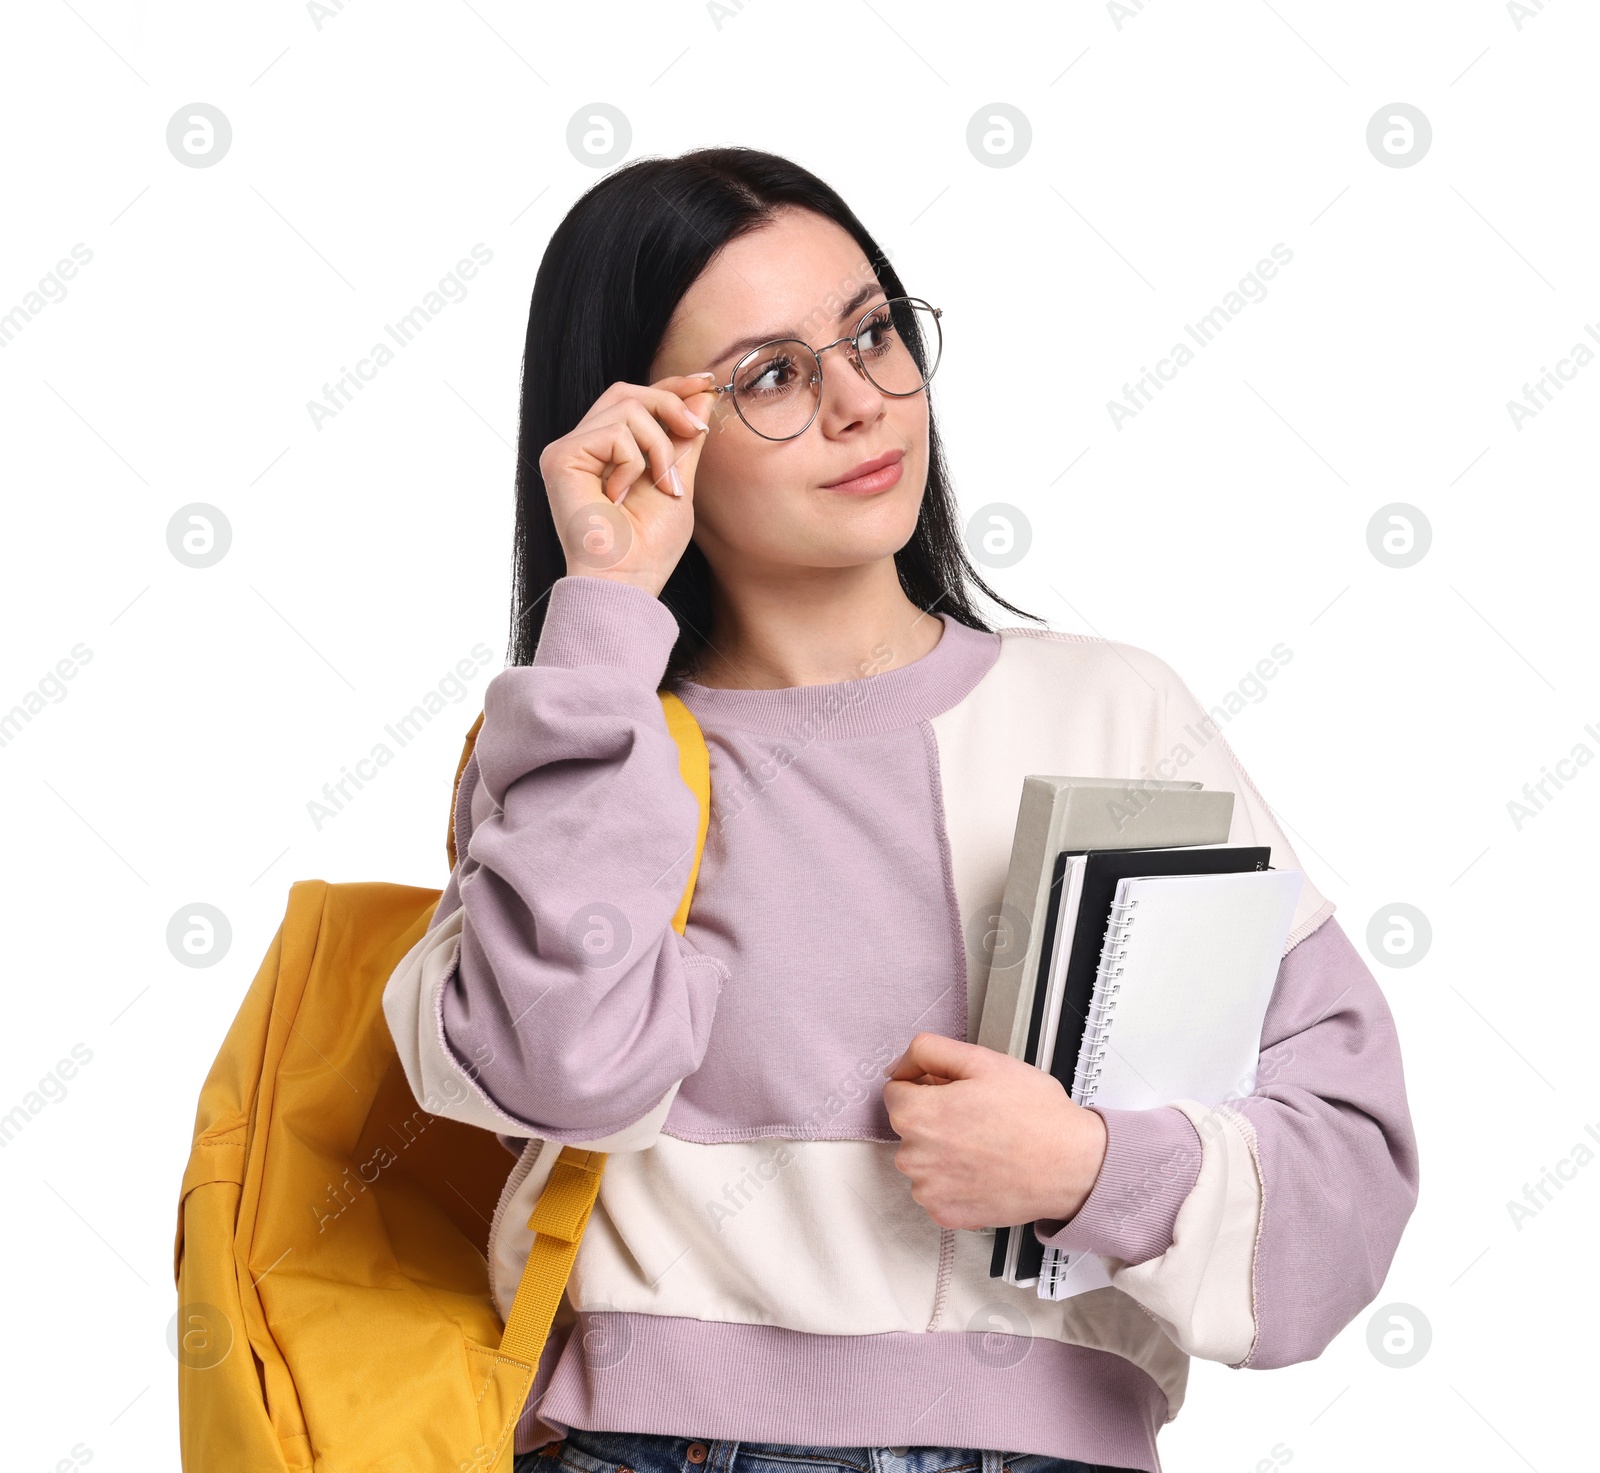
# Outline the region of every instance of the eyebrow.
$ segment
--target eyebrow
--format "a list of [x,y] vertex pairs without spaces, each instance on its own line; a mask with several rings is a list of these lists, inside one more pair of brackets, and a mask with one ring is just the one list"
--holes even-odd
[[[771,341],[786,339],[798,339],[797,333],[792,327],[759,334],[748,335],[726,346],[720,355],[710,360],[715,367],[731,357],[741,356],[747,351]],[[842,321],[853,314],[874,296],[883,294],[882,285],[875,280],[861,286],[853,296],[841,308],[837,319]]]

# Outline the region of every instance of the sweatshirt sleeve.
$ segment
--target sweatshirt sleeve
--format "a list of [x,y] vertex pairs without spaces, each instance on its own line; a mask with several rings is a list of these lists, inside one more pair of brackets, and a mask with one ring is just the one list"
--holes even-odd
[[679,754],[656,694],[679,629],[670,611],[643,589],[596,577],[567,575],[554,584],[534,663],[501,671],[486,687],[484,721],[457,797],[457,864],[427,932],[389,980],[384,1006],[412,1086],[425,1108],[508,1134],[609,1149],[643,1146],[653,1139],[682,1080],[701,1063],[725,969],[671,929],[693,862],[700,808],[679,772]]
[[[1394,1019],[1370,969],[1309,880],[1265,1017],[1256,1080],[1252,1093],[1211,1107],[1184,1100],[1150,1110],[1099,1110],[1107,1125],[1107,1152],[1092,1193],[1072,1220],[1037,1222],[1034,1232],[1046,1245],[1104,1255],[1113,1284],[1133,1296],[1186,1352],[1238,1367],[1270,1368],[1312,1359],[1378,1294],[1417,1198],[1418,1160]],[[1188,775],[1239,795],[1230,842],[1270,843],[1274,865],[1300,867],[1274,817],[1213,722]],[[1170,682],[1169,708],[1185,733],[1205,737],[1207,719],[1182,683],[1161,665]]]

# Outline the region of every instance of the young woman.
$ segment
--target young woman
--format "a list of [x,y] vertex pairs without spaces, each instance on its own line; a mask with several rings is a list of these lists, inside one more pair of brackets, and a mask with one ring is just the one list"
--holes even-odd
[[[562,1143],[609,1151],[601,1191],[517,1437],[518,1466],[596,1473],[780,1468],[1053,1473],[1093,1466],[1157,1470],[1156,1431],[1179,1410],[1190,1355],[1263,1369],[1315,1357],[1378,1291],[1416,1197],[1417,1163],[1393,1022],[1371,974],[1307,878],[1267,1018],[1257,1089],[1225,1109],[1083,1110],[1044,1072],[974,1044],[1023,776],[1189,777],[1236,794],[1230,842],[1269,845],[1278,869],[1300,862],[1214,723],[1169,666],[1141,648],[1019,625],[991,631],[972,602],[989,591],[967,560],[926,388],[942,349],[938,309],[909,291],[839,195],[793,162],[726,147],[631,164],[576,203],[549,243],[534,292],[523,367],[512,664],[487,686],[484,722],[457,798],[458,862],[424,945],[389,985],[415,1001],[417,1029],[399,1042],[409,1068],[461,1077],[459,1117],[495,1130],[520,1153],[491,1235],[491,1282],[504,1313],[529,1250],[528,1212]],[[989,1277],[991,1226],[1036,1221],[1046,1242],[1105,1255],[1112,1285],[1057,1303]],[[685,930],[671,926],[693,863],[698,818],[658,696],[667,688],[696,716],[711,753],[711,819]]]

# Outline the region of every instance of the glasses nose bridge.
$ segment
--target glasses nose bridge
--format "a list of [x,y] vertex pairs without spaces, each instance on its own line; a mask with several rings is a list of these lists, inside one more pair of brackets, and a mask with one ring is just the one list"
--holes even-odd
[[850,344],[848,359],[863,381],[870,382],[860,361],[859,354],[855,347],[855,333],[844,335],[821,347],[811,349],[819,366],[819,393],[821,388],[822,368],[822,358],[825,353],[843,344]]

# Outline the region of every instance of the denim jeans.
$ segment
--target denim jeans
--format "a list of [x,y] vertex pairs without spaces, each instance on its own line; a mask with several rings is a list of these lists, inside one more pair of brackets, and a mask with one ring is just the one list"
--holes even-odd
[[1103,1469],[1080,1462],[1041,1455],[930,1447],[891,1448],[815,1447],[706,1439],[698,1441],[655,1434],[597,1432],[574,1428],[564,1440],[515,1458],[514,1473],[1123,1473],[1127,1470]]

